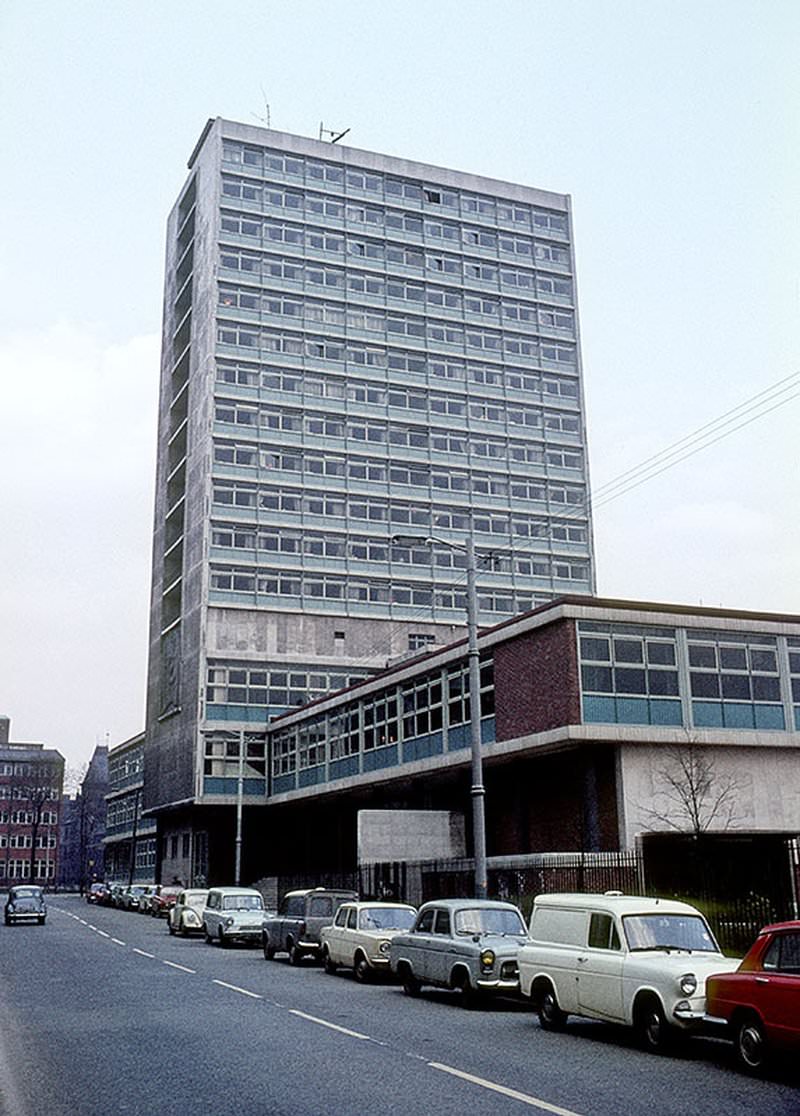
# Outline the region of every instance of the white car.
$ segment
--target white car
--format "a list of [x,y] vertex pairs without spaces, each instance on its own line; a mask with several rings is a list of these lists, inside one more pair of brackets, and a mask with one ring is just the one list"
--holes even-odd
[[208,895],[208,889],[185,889],[178,894],[175,904],[167,913],[167,925],[170,935],[179,934],[184,937],[194,933],[198,934],[203,932],[202,914],[205,907]]
[[215,942],[221,946],[226,946],[234,941],[244,941],[256,944],[260,943],[264,911],[263,899],[260,892],[254,889],[238,887],[218,887],[209,890],[202,916],[203,929],[207,943]]
[[411,928],[416,916],[416,908],[405,904],[385,902],[348,902],[340,906],[331,925],[321,929],[321,954],[326,972],[333,974],[340,965],[352,970],[356,980],[366,983],[376,972],[388,971],[391,938]]
[[711,974],[735,969],[739,961],[723,956],[703,915],[692,906],[681,902],[609,893],[602,895],[578,894],[551,894],[536,897],[529,927],[529,940],[517,951],[522,995],[531,998],[543,1029],[561,1029],[570,1014],[634,1026],[645,1048],[659,1052],[679,1033],[701,1028],[705,1009],[705,980]]

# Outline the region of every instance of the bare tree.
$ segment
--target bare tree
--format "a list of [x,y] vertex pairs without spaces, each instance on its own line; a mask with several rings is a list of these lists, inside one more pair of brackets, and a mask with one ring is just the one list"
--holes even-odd
[[654,777],[654,798],[651,805],[641,807],[643,815],[651,822],[682,832],[691,832],[696,838],[710,829],[728,829],[737,819],[737,798],[740,788],[734,776],[719,774],[713,753],[690,738],[686,743],[663,748],[663,760]]
[[17,810],[30,815],[31,835],[31,849],[29,873],[29,883],[36,883],[35,866],[39,831],[45,811],[49,804],[57,805],[60,795],[60,782],[56,770],[46,763],[45,765],[31,765],[31,773],[16,778],[12,784],[12,802],[16,801]]

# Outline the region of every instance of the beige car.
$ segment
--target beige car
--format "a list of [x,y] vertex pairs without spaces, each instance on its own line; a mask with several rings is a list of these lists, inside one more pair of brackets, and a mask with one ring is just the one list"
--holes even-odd
[[194,934],[199,934],[203,933],[202,913],[205,907],[209,889],[186,889],[180,892],[173,907],[169,911],[167,917],[168,932],[172,935],[179,934],[184,937]]
[[339,907],[332,925],[323,928],[321,932],[321,953],[326,972],[334,973],[339,965],[351,969],[356,979],[366,983],[375,973],[388,971],[391,939],[398,933],[406,931],[413,925],[417,910],[409,905],[387,902],[348,902]]

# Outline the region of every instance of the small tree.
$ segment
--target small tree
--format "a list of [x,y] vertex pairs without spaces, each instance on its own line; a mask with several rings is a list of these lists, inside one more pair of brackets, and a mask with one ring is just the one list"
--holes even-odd
[[46,806],[51,803],[56,805],[60,796],[60,783],[56,773],[49,765],[32,765],[31,773],[17,778],[12,785],[12,797],[17,803],[17,810],[24,806],[25,812],[31,815],[31,851],[29,873],[29,880],[32,884],[36,882],[35,869],[38,836]]
[[719,774],[713,753],[690,738],[686,743],[663,748],[663,761],[654,776],[655,791],[653,805],[641,807],[644,816],[651,822],[698,837],[710,829],[728,829],[737,819],[737,797],[741,786],[733,776]]

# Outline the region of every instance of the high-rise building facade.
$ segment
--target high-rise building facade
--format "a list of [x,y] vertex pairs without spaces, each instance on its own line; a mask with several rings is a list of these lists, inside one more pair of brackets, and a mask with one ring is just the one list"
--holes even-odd
[[592,593],[594,577],[570,204],[567,196],[218,119],[209,121],[189,161],[189,175],[168,223],[146,741],[145,810],[157,811],[164,839],[190,832],[193,864],[171,866],[183,876],[207,876],[209,808],[234,802],[240,776],[248,802],[264,801],[269,792],[264,727],[270,716],[373,674],[390,659],[452,639],[463,627],[465,602],[464,538],[471,530],[481,561],[478,579],[480,623],[491,624],[565,593]]

